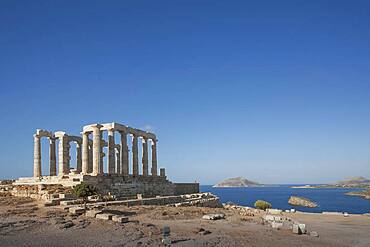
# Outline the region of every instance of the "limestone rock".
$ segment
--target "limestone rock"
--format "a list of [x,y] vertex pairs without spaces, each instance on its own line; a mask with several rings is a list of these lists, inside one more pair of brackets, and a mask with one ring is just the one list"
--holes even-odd
[[208,215],[204,215],[202,218],[202,219],[211,220],[215,220],[224,219],[225,217],[225,215],[223,214],[206,214]]
[[299,224],[293,224],[293,225],[292,229],[293,233],[300,235],[301,234],[306,234],[307,230],[306,232],[306,225],[304,224],[297,223]]
[[314,202],[308,199],[303,197],[291,196],[288,201],[289,204],[297,206],[300,206],[313,208],[318,206],[317,203]]
[[311,231],[310,234],[310,236],[317,237],[319,237],[319,234],[315,231]]
[[271,223],[272,228],[277,229],[281,229],[283,227],[283,223],[282,222],[278,222],[274,221]]

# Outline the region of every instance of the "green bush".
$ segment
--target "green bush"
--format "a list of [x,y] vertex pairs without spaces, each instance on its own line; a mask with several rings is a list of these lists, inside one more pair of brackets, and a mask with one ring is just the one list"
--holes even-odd
[[97,194],[97,189],[93,186],[82,182],[82,183],[77,185],[73,188],[72,192],[76,197],[84,199],[83,200],[85,209],[86,211],[86,206],[87,200],[89,196],[92,196]]
[[263,210],[265,210],[272,207],[271,203],[261,200],[257,200],[254,204],[255,208]]

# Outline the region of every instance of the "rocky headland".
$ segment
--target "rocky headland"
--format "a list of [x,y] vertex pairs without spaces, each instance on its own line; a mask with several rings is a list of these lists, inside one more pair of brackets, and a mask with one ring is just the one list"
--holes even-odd
[[363,197],[365,199],[366,199],[370,200],[370,189],[366,189],[368,190],[358,191],[354,191],[346,193],[346,195],[352,196],[356,196]]
[[242,177],[236,177],[234,178],[230,178],[222,181],[212,186],[215,187],[249,187],[260,186],[262,185],[256,182],[252,181]]
[[301,189],[306,189],[311,188],[309,189],[316,188],[369,188],[370,190],[370,180],[364,177],[360,176],[356,177],[350,177],[346,179],[342,180],[336,182],[331,184],[313,185],[293,186],[290,188]]

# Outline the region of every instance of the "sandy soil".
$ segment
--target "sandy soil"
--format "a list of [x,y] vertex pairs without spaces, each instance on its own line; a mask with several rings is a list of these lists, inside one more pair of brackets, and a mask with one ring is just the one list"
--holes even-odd
[[[292,218],[306,224],[309,230],[317,231],[321,235],[317,238],[307,235],[296,235],[287,230],[276,230],[267,225],[262,224],[262,213],[257,213],[253,216],[243,216],[232,210],[188,207],[178,208],[159,206],[147,206],[135,207],[115,206],[104,209],[128,216],[131,222],[122,224],[72,215],[60,208],[52,207],[46,208],[39,205],[31,199],[10,197],[0,197],[0,246],[160,246],[162,237],[161,230],[165,226],[170,226],[172,246],[289,246],[333,246],[337,247],[344,246],[370,246],[370,217],[361,215],[352,215],[348,217],[328,215],[296,213],[287,215]],[[223,220],[212,221],[202,220],[201,216],[208,213],[224,213],[227,217]]]

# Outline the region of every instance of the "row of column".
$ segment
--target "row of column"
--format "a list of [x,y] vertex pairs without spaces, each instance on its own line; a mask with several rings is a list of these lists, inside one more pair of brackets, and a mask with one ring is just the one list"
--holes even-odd
[[[47,137],[49,140],[49,176],[57,176],[56,155],[56,140],[59,139],[58,155],[59,165],[58,164],[59,169],[58,174],[68,174],[70,167],[70,142],[67,136],[62,136],[58,137]],[[41,140],[42,136],[34,135],[34,177],[38,177],[42,176],[41,167]],[[77,153],[76,157],[77,167],[76,166],[77,171],[81,172],[82,168],[82,159],[81,144],[78,142],[76,142],[76,149]]]
[[[140,137],[135,134],[118,131],[121,136],[121,143],[117,146],[120,148],[119,152],[115,152],[116,146],[114,136],[114,129],[108,129],[108,161],[107,170],[108,174],[114,174],[116,173],[125,175],[129,175],[129,167],[127,137],[128,134],[132,135],[132,175],[137,176],[139,175],[138,139]],[[96,125],[92,127],[92,131],[82,132],[82,174],[90,174],[89,164],[92,164],[92,175],[103,174],[103,172],[102,133],[100,129],[101,125]],[[148,155],[148,141],[151,140],[152,148],[152,160],[151,175],[157,176],[157,155],[156,140],[150,139],[144,136],[141,136],[142,140],[142,164],[143,176],[149,176]],[[92,163],[89,159],[89,134],[92,132],[93,137],[92,138],[93,142],[92,147]],[[115,157],[118,153],[119,158]]]
[[[108,130],[108,174],[118,174],[129,175],[129,167],[127,137],[128,134],[132,135],[132,175],[139,176],[138,135],[119,131],[121,138],[121,144],[115,144],[114,135],[114,129]],[[73,139],[76,143],[76,149],[77,153],[76,158],[77,163],[76,170],[85,174],[103,174],[103,160],[104,154],[102,151],[103,144],[102,137],[102,132],[98,126],[92,130],[93,139],[91,144],[89,137],[90,132],[86,132],[82,133],[82,144],[80,139]],[[49,140],[49,158],[50,176],[57,176],[56,151],[56,140],[59,139],[58,154],[59,167],[58,175],[69,174],[70,166],[70,140],[68,135],[63,134],[56,136],[46,136]],[[148,142],[151,141],[151,175],[157,176],[157,153],[156,140],[141,135],[142,141],[142,166],[143,176],[149,176]],[[41,140],[42,136],[34,134],[34,177],[38,177],[42,176],[41,167]]]

